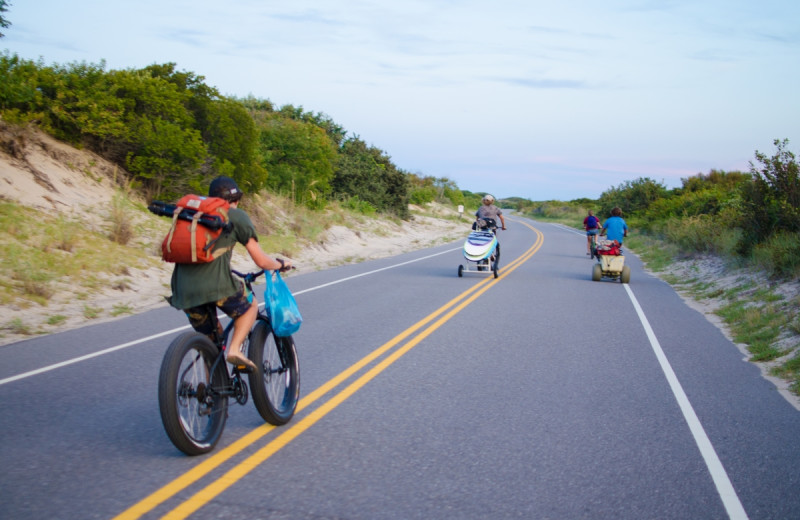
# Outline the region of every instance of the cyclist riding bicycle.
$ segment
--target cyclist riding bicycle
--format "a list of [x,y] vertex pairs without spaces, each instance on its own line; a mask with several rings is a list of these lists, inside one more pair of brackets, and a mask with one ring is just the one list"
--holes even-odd
[[[504,218],[501,209],[494,205],[495,198],[491,195],[488,194],[483,197],[482,201],[483,205],[479,207],[475,214],[476,216],[476,223],[473,223],[473,229],[477,229],[477,220],[486,219],[492,219],[496,222],[499,217],[501,224],[501,229],[506,230]],[[496,232],[496,228],[491,231]]]
[[591,256],[591,252],[592,238],[597,236],[600,228],[600,219],[593,215],[593,210],[588,210],[588,216],[584,219],[583,224],[587,237],[587,255]]
[[237,207],[243,194],[234,180],[228,177],[221,176],[214,179],[209,186],[208,196],[223,198],[230,203],[229,220],[233,225],[231,231],[221,234],[214,249],[230,248],[227,252],[210,263],[184,264],[175,264],[171,281],[172,296],[167,299],[171,305],[185,312],[194,330],[210,337],[213,341],[216,334],[221,335],[223,329],[217,318],[216,308],[220,309],[234,321],[234,331],[228,347],[227,360],[231,364],[255,369],[255,365],[240,350],[257,317],[258,305],[242,283],[231,274],[232,247],[237,243],[244,245],[254,263],[261,269],[286,271],[291,268],[291,262],[283,259],[274,259],[266,255],[259,246],[256,231],[248,215]]

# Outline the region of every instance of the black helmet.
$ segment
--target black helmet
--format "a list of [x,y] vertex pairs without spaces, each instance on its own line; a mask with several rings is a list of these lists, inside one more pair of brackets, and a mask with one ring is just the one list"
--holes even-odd
[[225,176],[221,176],[216,178],[210,183],[208,196],[221,198],[229,202],[236,202],[242,197],[242,193],[233,179]]

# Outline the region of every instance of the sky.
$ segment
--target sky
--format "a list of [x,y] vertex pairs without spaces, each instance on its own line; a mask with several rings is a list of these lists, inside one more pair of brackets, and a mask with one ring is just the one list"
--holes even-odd
[[670,188],[681,187],[681,179],[714,170],[748,171],[757,151],[773,155],[775,139],[789,139],[789,151],[800,154],[800,2],[785,0],[547,0],[378,0],[372,1],[274,0],[144,0],[120,2],[105,0],[11,0],[4,17],[13,25],[1,31],[0,48],[23,58],[54,64],[105,62],[107,70],[139,68],[173,61],[179,70],[194,72],[226,96],[266,98],[278,107],[288,104],[328,116],[349,133],[384,151],[403,171],[455,181],[460,189],[539,201],[599,197],[605,190],[646,176]]

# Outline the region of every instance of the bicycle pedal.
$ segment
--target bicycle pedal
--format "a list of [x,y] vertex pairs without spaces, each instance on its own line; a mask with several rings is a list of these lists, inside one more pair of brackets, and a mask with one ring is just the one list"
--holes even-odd
[[234,365],[235,368],[239,373],[248,374],[253,372],[252,368],[246,365]]

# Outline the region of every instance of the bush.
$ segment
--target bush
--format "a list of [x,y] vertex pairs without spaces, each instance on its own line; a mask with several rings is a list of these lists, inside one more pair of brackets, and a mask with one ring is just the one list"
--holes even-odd
[[627,181],[614,188],[608,190],[602,194],[598,200],[598,209],[597,214],[602,216],[609,215],[613,207],[620,207],[623,211],[623,216],[630,215],[646,211],[656,201],[668,196],[668,192],[664,184],[655,181],[649,178],[640,178],[633,181]]
[[797,277],[800,273],[800,233],[781,231],[773,235],[765,241],[754,246],[752,256],[756,264],[764,266],[774,277]]
[[738,251],[745,256],[752,250],[753,245],[769,240],[773,235],[784,231],[793,233],[800,231],[800,176],[794,154],[786,149],[789,140],[774,140],[777,152],[771,158],[757,151],[756,158],[761,164],[761,168],[757,168],[751,161],[750,166],[752,181],[743,185],[739,205],[741,218],[739,224],[745,232]]
[[409,195],[410,203],[417,205],[424,205],[434,201],[437,193],[435,188],[431,186],[412,188]]
[[721,224],[722,219],[707,215],[699,215],[691,217],[680,218],[672,217],[654,227],[654,232],[662,235],[667,240],[676,245],[683,254],[699,253],[704,254],[715,254],[725,256],[733,255],[741,235],[741,231],[734,227],[729,227]]
[[376,214],[377,210],[372,204],[367,201],[360,200],[359,197],[355,196],[345,200],[340,205],[345,208],[350,209],[359,213],[366,216],[372,216]]

